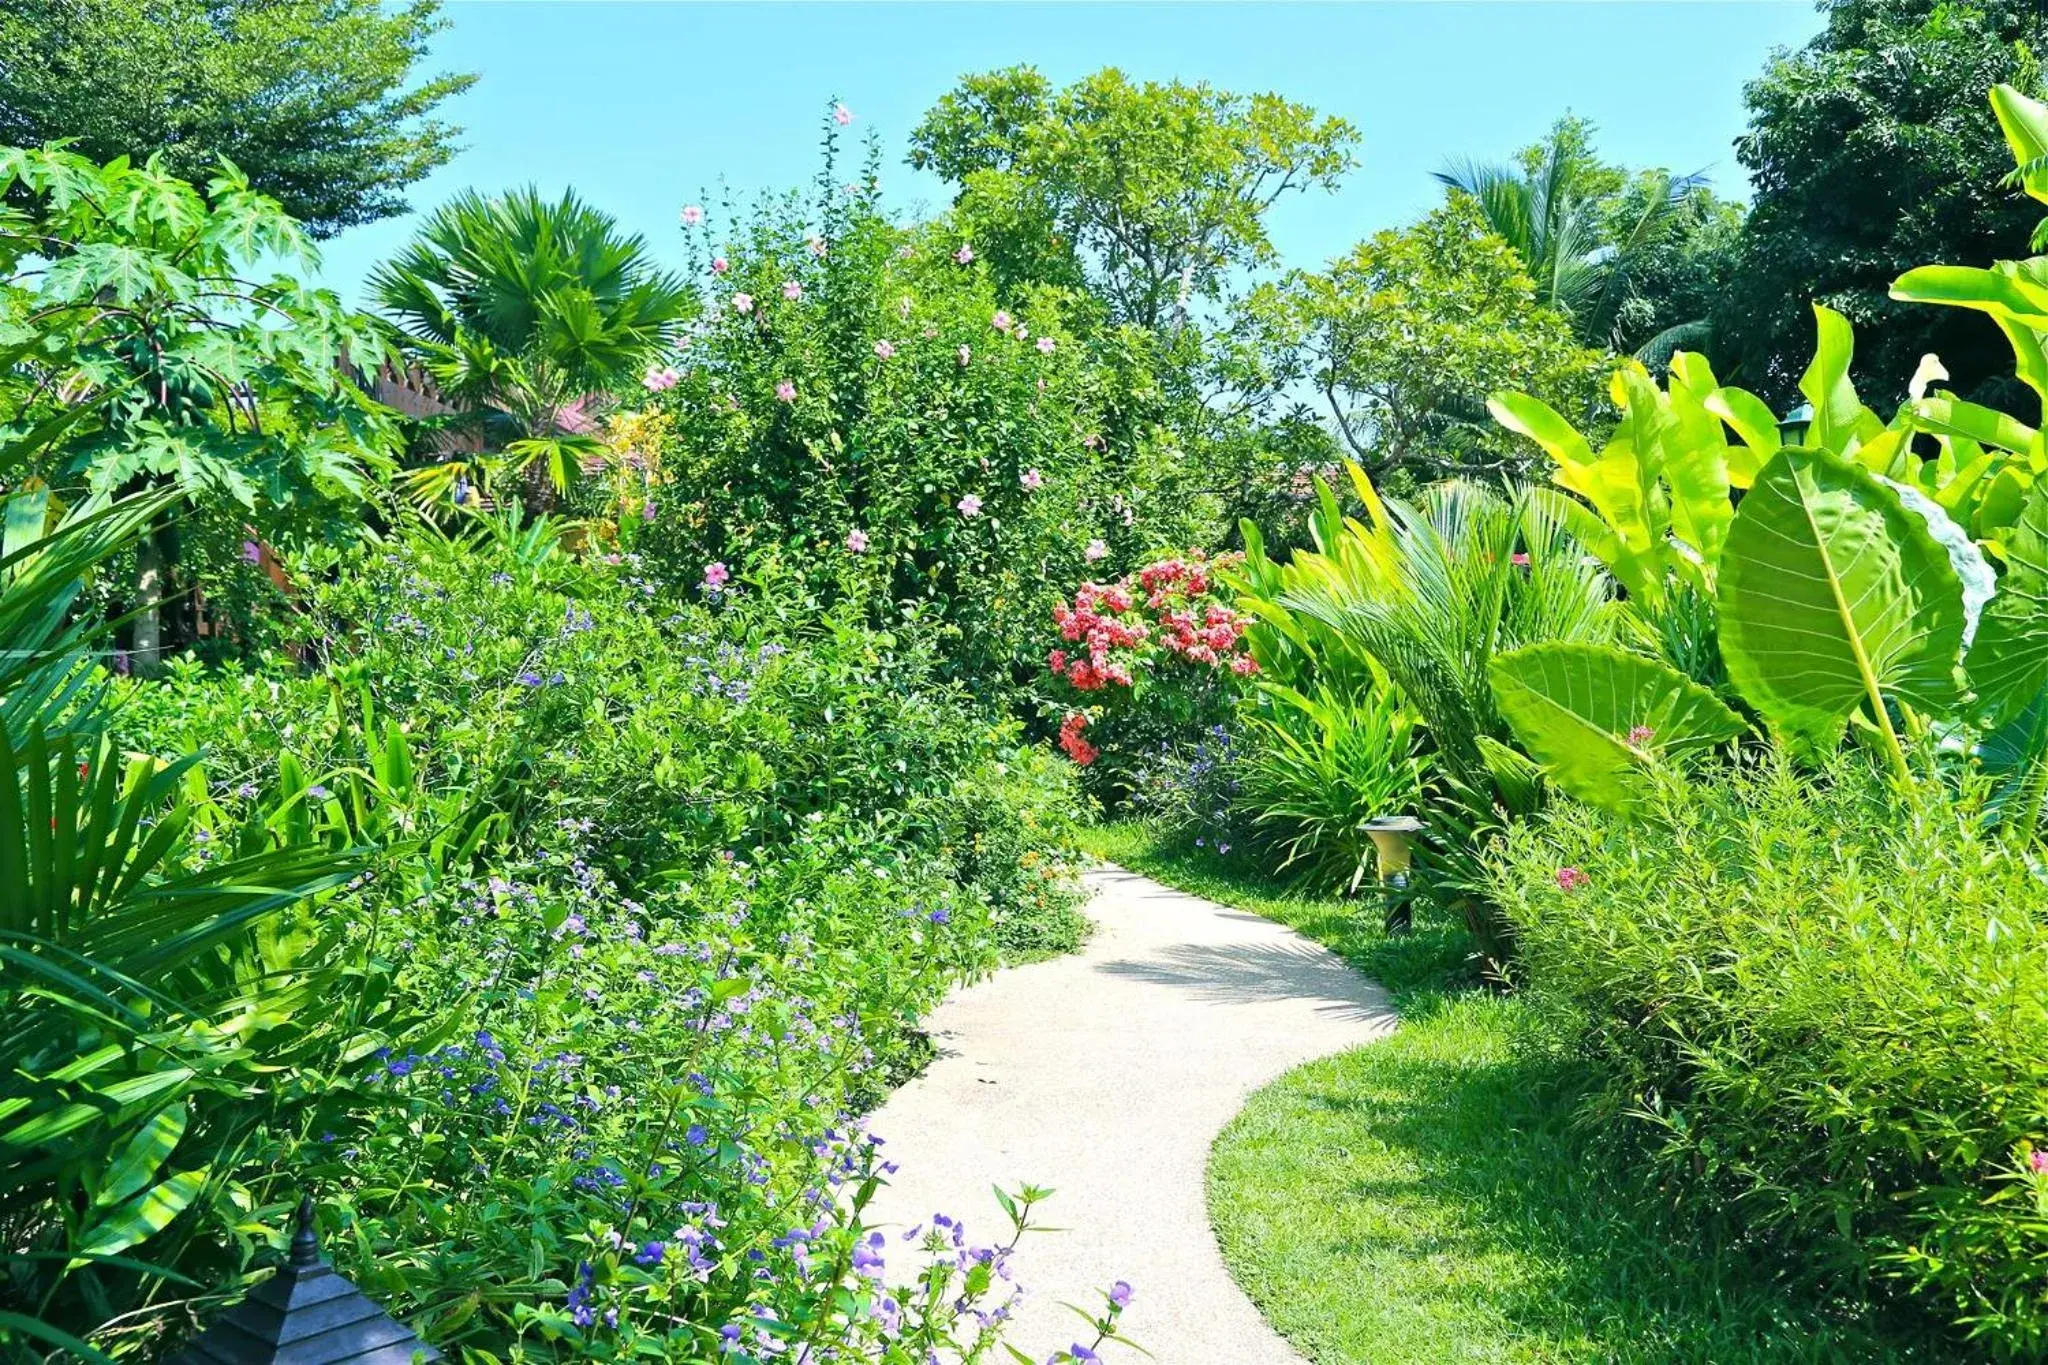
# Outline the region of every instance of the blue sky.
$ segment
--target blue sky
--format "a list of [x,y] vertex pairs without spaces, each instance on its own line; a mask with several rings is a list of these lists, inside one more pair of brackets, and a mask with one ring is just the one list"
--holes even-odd
[[[1138,78],[1203,80],[1232,91],[1273,91],[1351,120],[1363,133],[1361,164],[1338,193],[1299,196],[1275,210],[1271,231],[1288,265],[1316,265],[1373,231],[1411,219],[1438,197],[1430,173],[1455,156],[1501,157],[1534,140],[1567,108],[1597,121],[1603,153],[1623,163],[1708,171],[1723,191],[1747,193],[1730,144],[1744,126],[1741,91],[1777,47],[1801,45],[1822,22],[1808,0],[1576,3],[1512,0],[1345,4],[701,4],[572,0],[452,0],[433,60],[441,68],[480,72],[478,85],[447,108],[465,130],[466,151],[410,194],[421,210],[470,185],[490,191],[530,181],[553,193],[569,185],[647,237],[659,256],[679,260],[677,211],[723,179],[739,199],[807,182],[815,167],[820,117],[835,96],[858,115],[852,131],[881,137],[886,190],[899,210],[943,205],[943,187],[901,163],[906,139],[922,112],[964,72],[1028,62],[1062,83],[1111,64]],[[410,219],[353,229],[327,244],[324,280],[355,301],[361,276],[411,235]]]

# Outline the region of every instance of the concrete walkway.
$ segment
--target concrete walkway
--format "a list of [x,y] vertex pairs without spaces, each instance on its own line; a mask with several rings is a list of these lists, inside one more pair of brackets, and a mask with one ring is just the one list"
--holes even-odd
[[[1012,1264],[1027,1293],[1009,1340],[1038,1360],[1082,1334],[1083,1325],[1061,1302],[1095,1310],[1112,1281],[1126,1279],[1136,1290],[1122,1329],[1161,1365],[1278,1365],[1299,1360],[1229,1279],[1205,1215],[1204,1176],[1211,1142],[1253,1091],[1299,1063],[1384,1036],[1395,1017],[1381,991],[1322,948],[1271,921],[1186,895],[1117,868],[1090,874],[1097,933],[1083,953],[1010,970],[954,994],[928,1021],[940,1057],[873,1116],[872,1127],[902,1169],[871,1211],[871,1218],[907,1227],[940,1212],[965,1219],[976,1242],[991,1242],[1006,1223],[990,1189],[1028,1182],[1056,1190],[1044,1221],[1067,1231],[1027,1236]],[[1140,1360],[1124,1350],[1110,1360]]]

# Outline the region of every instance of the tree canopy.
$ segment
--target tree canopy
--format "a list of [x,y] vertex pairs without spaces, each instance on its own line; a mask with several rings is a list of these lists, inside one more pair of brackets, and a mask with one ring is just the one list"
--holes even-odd
[[990,251],[1000,280],[1087,284],[1104,299],[1114,320],[1158,329],[1196,300],[1216,298],[1231,270],[1273,259],[1263,217],[1275,201],[1290,193],[1332,186],[1352,164],[1357,132],[1350,124],[1271,94],[1237,95],[1202,84],[1135,82],[1111,67],[1056,92],[1036,69],[1021,66],[967,77],[926,115],[912,137],[911,163],[938,173],[958,186],[957,209]]
[[1814,342],[1803,302],[1821,301],[1856,325],[1859,381],[1881,399],[1899,397],[1923,354],[1938,352],[1959,394],[2001,404],[2024,399],[1995,377],[2010,372],[2010,352],[1989,320],[1960,310],[1930,309],[1890,299],[1890,284],[1905,269],[1932,262],[1980,266],[2024,250],[2037,213],[2018,190],[2003,186],[2012,162],[1983,93],[1999,81],[2037,90],[2041,74],[2033,55],[2048,29],[2041,7],[2027,0],[1981,0],[1966,5],[1920,0],[1834,0],[1823,32],[1803,49],[1776,60],[1745,92],[1752,124],[1736,148],[1755,185],[1755,198],[1728,287],[1720,292],[1712,323],[1721,359],[1738,361],[1732,377],[1778,406],[1788,402]]
[[413,84],[412,69],[426,56],[430,38],[444,26],[437,0],[388,7],[378,0],[33,0],[0,7],[0,145],[32,146],[63,139],[95,162],[160,155],[162,169],[186,180],[205,181],[223,155],[234,162],[255,189],[275,199],[316,237],[406,211],[403,190],[452,157],[458,129],[433,116],[442,103],[474,82],[471,75],[441,74]]

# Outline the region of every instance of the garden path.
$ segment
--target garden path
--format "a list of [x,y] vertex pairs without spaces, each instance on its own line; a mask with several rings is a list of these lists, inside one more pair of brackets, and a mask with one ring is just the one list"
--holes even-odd
[[[1276,923],[1185,894],[1114,867],[1089,873],[1096,933],[1082,953],[1004,971],[954,994],[928,1020],[940,1056],[873,1116],[872,1128],[901,1169],[870,1210],[870,1218],[907,1228],[940,1211],[966,1219],[975,1242],[993,1241],[1006,1222],[990,1190],[1028,1182],[1057,1191],[1042,1211],[1047,1224],[1067,1231],[1028,1235],[1011,1262],[1026,1290],[1010,1340],[1037,1360],[1087,1334],[1063,1302],[1098,1311],[1104,1289],[1123,1278],[1136,1290],[1120,1329],[1162,1365],[1276,1365],[1300,1361],[1229,1278],[1205,1214],[1205,1172],[1211,1141],[1253,1091],[1297,1064],[1386,1035],[1396,1018],[1384,993],[1329,952]],[[1110,1361],[1140,1359],[1113,1347]]]

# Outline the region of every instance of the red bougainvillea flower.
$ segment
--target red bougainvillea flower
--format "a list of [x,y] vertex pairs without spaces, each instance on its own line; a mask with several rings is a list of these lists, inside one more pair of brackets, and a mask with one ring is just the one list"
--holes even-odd
[[1061,749],[1078,765],[1087,766],[1093,763],[1099,754],[1098,748],[1082,737],[1082,731],[1088,724],[1087,716],[1078,712],[1072,712],[1065,717],[1060,728],[1058,742]]

